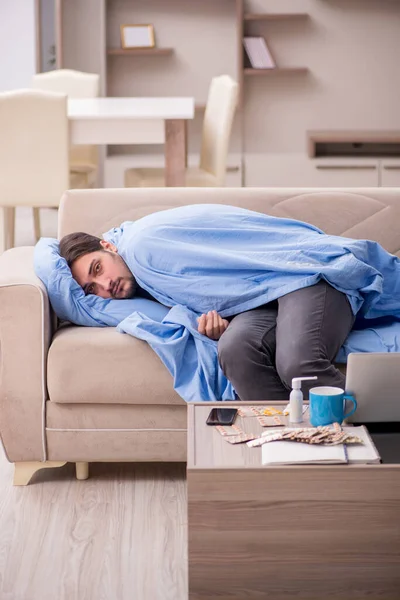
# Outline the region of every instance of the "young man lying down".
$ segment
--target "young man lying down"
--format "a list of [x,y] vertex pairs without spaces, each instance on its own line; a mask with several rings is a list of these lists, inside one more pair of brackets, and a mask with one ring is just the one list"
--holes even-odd
[[104,234],[102,239],[80,232],[65,236],[60,243],[60,253],[66,260],[75,279],[86,293],[106,298],[121,299],[144,296],[169,307],[182,306],[197,314],[199,333],[217,341],[219,366],[242,400],[287,400],[292,377],[318,375],[318,385],[344,386],[344,375],[333,365],[336,354],[351,330],[357,313],[367,319],[389,315],[400,316],[400,261],[375,242],[327,235],[312,225],[298,221],[270,216],[231,206],[202,204],[186,206],[154,213],[134,222],[126,222]]

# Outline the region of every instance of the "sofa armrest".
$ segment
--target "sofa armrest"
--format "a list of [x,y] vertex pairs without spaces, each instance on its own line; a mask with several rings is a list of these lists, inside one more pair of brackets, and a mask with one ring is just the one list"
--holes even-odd
[[0,437],[3,443],[7,458],[12,462],[23,461],[40,461],[46,459],[45,439],[44,434],[45,404],[47,396],[46,375],[47,355],[52,333],[50,306],[46,290],[41,281],[35,275],[33,265],[33,247],[21,247],[9,250],[0,256],[0,343],[1,359],[0,382]]

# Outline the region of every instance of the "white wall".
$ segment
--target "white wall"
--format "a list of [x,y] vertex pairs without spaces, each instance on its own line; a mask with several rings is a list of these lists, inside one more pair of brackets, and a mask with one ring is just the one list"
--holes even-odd
[[4,91],[24,87],[30,87],[31,79],[36,69],[35,19],[35,0],[0,0],[0,91]]

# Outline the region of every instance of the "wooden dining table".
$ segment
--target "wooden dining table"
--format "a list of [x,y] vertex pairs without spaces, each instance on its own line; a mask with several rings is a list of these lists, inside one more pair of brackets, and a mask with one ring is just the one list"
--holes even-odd
[[184,186],[187,150],[187,137],[186,133],[187,121],[194,118],[195,110],[194,98],[188,97],[101,97],[97,98],[68,99],[68,116],[70,127],[70,143],[76,145],[105,145],[142,144],[164,144],[166,177],[166,186]]

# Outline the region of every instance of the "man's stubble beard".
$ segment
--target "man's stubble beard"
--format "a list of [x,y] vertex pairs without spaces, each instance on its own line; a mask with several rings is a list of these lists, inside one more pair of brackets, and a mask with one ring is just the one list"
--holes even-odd
[[122,278],[128,281],[128,286],[124,293],[124,295],[121,299],[131,299],[136,295],[137,291],[138,285],[134,276],[129,269],[127,264],[120,254],[115,254],[114,256],[115,260],[120,261],[124,264],[125,268],[129,273],[129,275]]
[[130,280],[129,282],[129,286],[126,293],[125,298],[125,299],[129,299],[133,298],[136,294],[138,285],[133,275],[132,275]]

